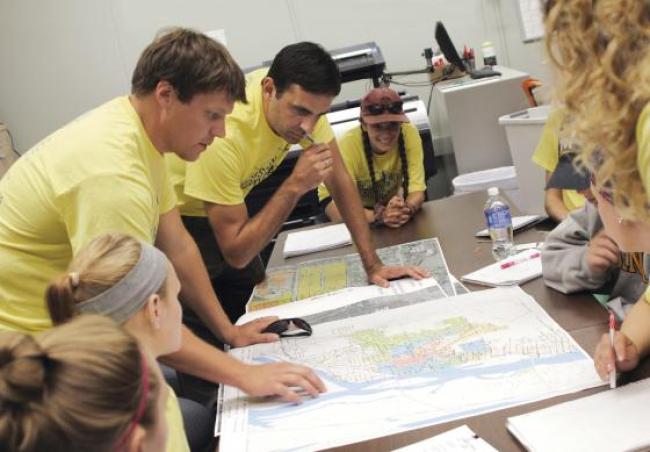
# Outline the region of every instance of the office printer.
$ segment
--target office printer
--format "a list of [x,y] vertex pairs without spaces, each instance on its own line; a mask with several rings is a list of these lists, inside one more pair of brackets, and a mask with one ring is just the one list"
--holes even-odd
[[[334,50],[328,51],[338,67],[341,77],[343,83],[365,79],[372,79],[375,87],[378,85],[385,68],[385,61],[380,49],[375,42],[368,42]],[[246,68],[244,72],[249,72],[264,67],[270,67],[273,60],[268,60],[256,66]]]
[[375,42],[369,42],[334,50],[329,52],[339,69],[343,83],[364,79],[372,79],[375,87],[379,85],[380,80],[385,68],[385,62],[381,51]]

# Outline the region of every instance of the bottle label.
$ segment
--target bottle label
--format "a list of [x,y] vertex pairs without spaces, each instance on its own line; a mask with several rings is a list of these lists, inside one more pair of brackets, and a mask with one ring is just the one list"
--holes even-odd
[[510,227],[512,224],[511,214],[508,206],[496,206],[485,210],[486,222],[489,229],[498,229]]
[[484,59],[484,65],[487,66],[496,66],[497,64],[496,56],[485,56]]

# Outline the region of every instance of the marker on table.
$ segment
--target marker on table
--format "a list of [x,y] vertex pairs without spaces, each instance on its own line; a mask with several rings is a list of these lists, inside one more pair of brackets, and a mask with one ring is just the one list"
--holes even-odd
[[[616,353],[614,347],[614,337],[616,325],[616,318],[614,312],[610,310],[609,317],[609,333],[610,345],[616,360]],[[616,367],[609,373],[609,385],[611,389],[616,388]]]
[[502,263],[500,266],[501,269],[506,269],[518,264],[534,259],[538,258],[542,255],[540,254],[542,253],[536,252],[535,253],[515,259]]

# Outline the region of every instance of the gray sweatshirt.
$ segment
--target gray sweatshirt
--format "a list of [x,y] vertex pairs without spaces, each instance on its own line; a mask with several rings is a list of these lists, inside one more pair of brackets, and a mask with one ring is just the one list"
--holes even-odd
[[566,294],[587,290],[596,293],[609,294],[610,300],[621,297],[621,305],[632,305],[642,296],[648,282],[646,258],[643,253],[621,253],[619,265],[601,273],[591,272],[586,262],[587,250],[590,239],[603,228],[596,206],[587,202],[583,208],[574,211],[552,231],[548,235],[543,246],[542,255],[543,278],[546,285]]

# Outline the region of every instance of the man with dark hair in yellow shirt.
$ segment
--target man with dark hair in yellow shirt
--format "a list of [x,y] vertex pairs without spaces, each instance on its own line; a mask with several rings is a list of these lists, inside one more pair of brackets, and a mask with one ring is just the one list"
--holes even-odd
[[[375,251],[356,186],[346,171],[331,128],[325,116],[333,100],[340,90],[340,73],[330,55],[318,45],[310,42],[301,42],[284,47],[276,56],[270,68],[258,70],[248,74],[246,92],[248,103],[237,103],[231,115],[227,118],[226,137],[216,141],[196,162],[186,163],[171,155],[166,159],[179,200],[180,210],[197,242],[213,244],[209,254],[201,246],[206,261],[222,254],[223,262],[213,262],[211,276],[216,290],[233,282],[220,277],[225,270],[237,279],[237,269],[242,269],[252,262],[278,231],[302,195],[324,182],[335,200],[356,244],[369,280],[373,283],[384,286],[393,278],[404,276],[419,278],[425,275],[425,271],[415,267],[398,267],[384,266]],[[259,212],[250,218],[244,201],[246,195],[279,166],[291,145],[300,142],[304,149],[293,171]],[[243,313],[243,300],[239,299],[231,307],[231,318]],[[188,217],[207,217],[207,220],[193,220]]]
[[[213,291],[198,249],[181,222],[173,190],[165,170],[163,154],[172,153],[186,160],[195,160],[215,138],[224,135],[225,118],[232,110],[235,101],[245,102],[244,75],[223,45],[202,34],[186,29],[178,29],[158,38],[143,51],[133,74],[131,95],[117,98],[85,114],[41,141],[15,164],[0,182],[0,329],[40,331],[51,327],[44,300],[44,291],[50,279],[64,272],[73,255],[97,235],[112,231],[126,233],[160,248],[173,264],[181,282],[183,299],[223,342],[236,346],[277,340],[277,335],[262,332],[275,318],[270,318],[236,327],[229,321]],[[300,387],[312,394],[325,390],[322,382],[312,371],[302,366],[280,363],[255,366],[238,361],[199,339],[188,330],[183,329],[181,350],[164,360],[176,369],[213,381],[234,385],[253,395],[280,395],[294,401],[300,400],[291,388]]]

